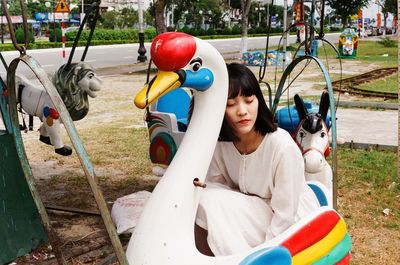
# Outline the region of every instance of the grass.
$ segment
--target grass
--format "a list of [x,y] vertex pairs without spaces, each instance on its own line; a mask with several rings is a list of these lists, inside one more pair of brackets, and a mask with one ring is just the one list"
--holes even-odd
[[[353,242],[352,255],[352,260],[351,264],[397,264],[400,259],[400,255],[397,250],[397,247],[400,243],[400,237],[398,230],[400,227],[400,186],[397,178],[396,159],[396,154],[391,152],[375,151],[354,150],[339,148],[338,153],[338,177],[339,211],[345,219]],[[390,213],[387,217],[382,211],[387,208],[390,209]]]
[[378,80],[373,82],[369,82],[364,84],[359,85],[358,88],[371,91],[388,92],[393,93],[397,93],[398,91],[398,75],[396,74],[397,75],[392,75],[386,78]]
[[[379,41],[374,41],[360,40],[357,51],[357,55],[356,60],[360,60],[364,63],[375,63],[382,67],[393,67],[397,66],[397,47],[386,47],[378,42]],[[325,45],[318,48],[318,54],[320,58],[325,58],[326,55],[329,58],[336,58],[336,54],[332,48],[327,45]]]

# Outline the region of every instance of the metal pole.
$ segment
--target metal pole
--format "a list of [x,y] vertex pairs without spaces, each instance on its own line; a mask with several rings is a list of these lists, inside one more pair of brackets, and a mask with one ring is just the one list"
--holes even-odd
[[144,48],[144,38],[143,19],[143,12],[141,0],[138,0],[138,6],[139,24],[139,47],[138,51],[139,55],[137,59],[137,61],[141,62],[145,62],[147,59],[145,46]]
[[84,23],[83,22],[84,16],[84,0],[81,0],[81,11],[80,20],[80,24]]
[[228,0],[228,19],[229,17],[228,24],[228,28],[230,28],[231,24],[231,11],[230,0]]
[[1,43],[4,44],[4,37],[3,34],[4,36],[3,25],[3,12],[1,12]]
[[[283,39],[283,49],[282,66],[282,70],[284,70],[286,65],[286,59],[287,41],[287,33],[285,33]],[[286,31],[287,27],[287,13],[288,1],[286,0],[284,0],[283,21],[283,28],[284,32]]]
[[54,13],[55,9],[54,2],[56,1],[52,0],[53,16],[53,26],[54,38],[54,42],[57,42],[56,33],[55,17],[55,11]]

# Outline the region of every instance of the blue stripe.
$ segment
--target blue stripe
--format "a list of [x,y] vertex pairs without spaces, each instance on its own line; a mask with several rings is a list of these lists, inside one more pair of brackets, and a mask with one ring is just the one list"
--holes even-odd
[[251,254],[244,259],[239,265],[266,265],[264,264],[273,265],[291,265],[291,262],[292,258],[290,253],[288,249],[282,246],[277,246],[275,247],[265,248],[257,251]]

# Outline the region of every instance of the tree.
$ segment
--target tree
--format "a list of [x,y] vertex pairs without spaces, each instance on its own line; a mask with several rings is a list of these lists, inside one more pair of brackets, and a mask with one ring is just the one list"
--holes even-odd
[[248,15],[250,10],[251,4],[251,0],[240,0],[241,9],[242,13],[241,22],[241,37],[242,35],[241,42],[241,53],[247,52],[247,42],[248,22]]
[[117,24],[118,16],[118,12],[114,10],[110,11],[109,11],[103,14],[102,13],[101,23],[104,28],[109,29],[114,29]]
[[331,8],[335,10],[335,12],[338,16],[342,18],[343,23],[343,27],[347,27],[348,18],[352,15],[357,14],[358,10],[368,5],[369,0],[327,0],[327,2]]
[[385,12],[385,11],[394,15],[395,16],[397,15],[398,9],[398,1],[396,0],[384,0],[383,3],[384,3],[383,12]]
[[389,13],[391,13],[395,15],[397,14],[397,0],[385,0],[381,1],[377,0],[376,3],[381,7],[384,18],[384,29],[383,33],[385,36],[386,32],[387,24],[387,20]]
[[167,30],[166,26],[164,20],[165,22],[164,10],[167,4],[167,0],[157,0],[155,3],[155,21],[157,33],[160,34],[166,32]]

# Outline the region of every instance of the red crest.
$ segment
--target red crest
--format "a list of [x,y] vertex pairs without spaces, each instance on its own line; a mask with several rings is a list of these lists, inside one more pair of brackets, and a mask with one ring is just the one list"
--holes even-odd
[[186,66],[193,57],[196,51],[196,43],[194,37],[183,33],[177,32],[168,32],[159,35],[153,40],[151,48],[151,56],[154,63],[160,70],[167,71],[175,71]]

